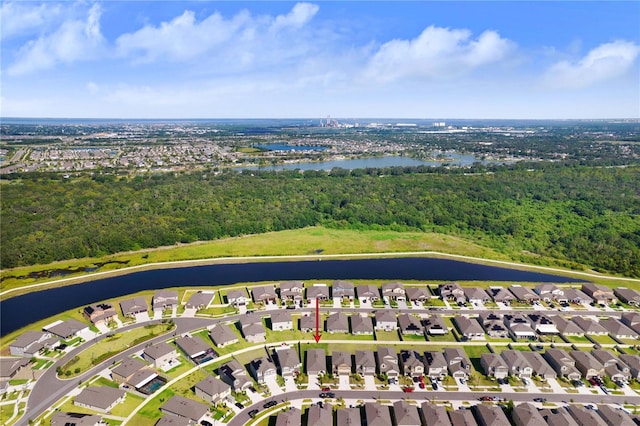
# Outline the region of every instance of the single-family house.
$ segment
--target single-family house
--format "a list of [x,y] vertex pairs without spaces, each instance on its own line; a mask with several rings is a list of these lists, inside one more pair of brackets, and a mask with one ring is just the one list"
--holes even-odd
[[350,375],[352,370],[351,354],[347,352],[343,351],[333,351],[331,357],[332,371],[334,375]]
[[102,416],[92,414],[72,413],[59,411],[55,411],[51,418],[51,426],[104,426],[107,424],[102,420]]
[[604,367],[591,353],[577,350],[573,350],[568,353],[575,361],[575,365],[582,374],[583,378],[589,379],[593,377],[604,377]]
[[440,297],[444,300],[453,301],[459,304],[462,304],[466,302],[466,297],[463,288],[457,283],[453,282],[439,285],[438,290]]
[[422,422],[420,418],[419,412],[417,407],[405,401],[400,400],[393,403],[393,416],[395,420],[395,425],[400,426],[421,426]]
[[[434,404],[430,402],[424,402],[421,406],[422,417],[424,421],[422,424],[425,424],[429,426],[451,426],[452,423],[447,413],[447,409],[443,406]],[[473,423],[469,426],[473,425],[475,426],[475,423]]]
[[608,426],[637,426],[637,424],[627,412],[621,410],[617,407],[612,407],[606,404],[599,404],[597,412],[603,419]]
[[487,292],[492,299],[497,303],[501,303],[510,304],[515,298],[511,292],[504,288],[500,286],[493,286],[488,288]]
[[398,357],[393,347],[386,347],[378,346],[376,351],[378,370],[379,374],[385,374],[389,377],[398,377],[400,373]]
[[552,318],[544,314],[538,313],[530,313],[528,317],[532,327],[534,329],[540,334],[549,335],[555,334],[559,334],[559,331],[556,326]]
[[541,353],[536,352],[522,351],[521,353],[532,368],[532,373],[537,376],[544,380],[557,378],[557,373],[540,354]]
[[567,301],[564,297],[564,290],[553,283],[543,283],[534,287],[534,292],[540,296],[543,301],[547,302],[556,301],[560,302]]
[[366,402],[364,410],[365,416],[365,424],[368,426],[388,426],[392,424],[389,408],[385,405],[380,404],[372,402]]
[[509,331],[505,325],[501,314],[494,312],[484,312],[479,315],[479,320],[485,332],[489,337],[494,338],[505,338],[509,337]]
[[344,408],[336,410],[336,415],[337,425],[341,425],[356,426],[361,425],[361,415],[359,407],[355,407],[351,408]]
[[532,304],[541,300],[540,296],[538,295],[528,287],[524,287],[520,285],[513,285],[508,288],[514,296],[515,300],[521,303],[525,303]]
[[350,302],[354,300],[355,296],[355,287],[353,283],[348,281],[337,280],[332,283],[332,296],[335,300],[336,298],[340,299],[345,300]]
[[107,325],[111,321],[117,318],[117,313],[115,309],[112,305],[105,303],[98,304],[87,306],[83,310],[83,316],[92,323],[97,326],[100,325]]
[[467,301],[472,304],[477,305],[487,302],[491,300],[488,294],[482,289],[478,287],[464,287],[463,291]]
[[543,357],[556,372],[558,376],[565,377],[571,380],[579,380],[581,377],[581,373],[576,367],[575,361],[565,350],[554,348],[549,348],[544,353]]
[[143,369],[148,369],[146,364],[138,359],[130,358],[125,358],[123,361],[111,370],[111,374],[113,381],[119,384],[123,384],[128,383],[135,374],[139,371]]
[[239,342],[238,336],[233,331],[227,324],[218,323],[213,327],[209,331],[209,336],[213,342],[216,346],[221,348]]
[[274,357],[277,362],[280,374],[283,376],[296,376],[300,373],[302,365],[300,359],[296,350],[290,347],[281,347],[274,350]]
[[452,426],[477,426],[477,423],[471,410],[463,408],[455,410],[449,411],[448,414]]
[[559,332],[564,335],[569,336],[584,336],[584,330],[578,326],[575,322],[571,321],[571,320],[561,316],[554,316],[553,320]]
[[634,331],[640,334],[640,312],[624,312],[621,317],[621,322]]
[[290,301],[299,302],[303,300],[304,296],[304,283],[301,281],[286,281],[280,283],[280,296],[281,300],[286,301]]
[[153,311],[161,311],[167,309],[173,309],[178,307],[178,292],[174,290],[157,290],[154,294],[152,301]]
[[185,307],[189,309],[201,310],[207,308],[213,299],[214,295],[214,292],[197,291],[191,295],[188,301],[186,302]]
[[640,356],[636,355],[628,354],[622,354],[618,357],[624,364],[628,366],[630,370],[631,378],[635,378],[636,380],[640,380]]
[[381,289],[383,298],[387,298],[390,300],[402,301],[406,301],[406,295],[403,283],[399,282],[391,282],[382,284]]
[[247,375],[245,368],[236,360],[232,358],[232,360],[222,365],[218,369],[218,373],[221,379],[230,386],[236,392],[245,390],[252,385],[252,381]]
[[430,295],[428,291],[425,287],[407,287],[405,290],[406,296],[409,301],[416,303],[416,302],[423,303],[430,299]]
[[291,312],[287,310],[279,310],[275,311],[271,311],[270,317],[271,325],[271,330],[276,331],[293,330],[293,322]]
[[333,426],[333,408],[331,404],[321,404],[323,405],[315,404],[308,408],[307,417],[307,424],[317,426]]
[[468,379],[471,373],[471,363],[463,349],[458,347],[452,348],[443,348],[444,356],[448,367],[449,373],[452,377],[457,379],[462,378]]
[[217,354],[213,350],[203,339],[198,336],[187,336],[180,337],[175,340],[175,343],[179,349],[193,361],[197,364],[204,360],[217,357]]
[[29,330],[20,335],[15,341],[10,344],[10,354],[14,356],[25,357],[33,357],[39,353],[43,348],[52,348],[60,340],[48,332]]
[[513,409],[511,416],[515,426],[547,426],[547,423],[538,410],[533,404],[527,402],[516,405]]
[[528,318],[524,314],[520,313],[504,314],[504,324],[508,327],[510,335],[515,339],[535,339],[536,333],[533,328],[532,328]]
[[355,372],[363,376],[373,376],[376,371],[376,365],[374,353],[372,350],[357,350],[354,357],[355,365]]
[[196,424],[200,424],[202,422],[209,411],[209,406],[191,399],[178,395],[174,395],[158,409],[163,413],[182,418],[188,419]]
[[612,379],[610,380],[626,382],[630,379],[631,375],[630,368],[608,350],[600,349],[593,349],[591,353],[604,367],[605,371],[605,375]]
[[453,319],[454,324],[462,336],[467,340],[480,340],[485,338],[484,330],[478,321],[474,318],[470,318],[460,315],[456,315]]
[[148,313],[149,309],[145,298],[140,296],[124,300],[119,302],[122,312],[123,316],[135,317],[137,314]]
[[373,335],[374,330],[372,318],[368,314],[361,315],[357,314],[353,314],[350,318],[351,322],[351,328],[352,334],[357,335]]
[[372,285],[358,285],[356,288],[356,294],[361,304],[362,303],[374,302],[380,299],[380,294],[379,290],[376,286]]
[[422,326],[420,322],[414,315],[408,314],[400,314],[398,317],[398,322],[401,334],[406,335],[411,335],[409,334],[418,335],[423,335],[423,330]]
[[449,331],[441,315],[429,315],[428,317],[423,319],[421,323],[423,327],[424,333],[427,335],[446,335]]
[[511,426],[511,424],[500,406],[481,404],[479,404],[472,407],[471,409],[477,421],[479,426]]
[[495,353],[483,353],[480,359],[480,363],[486,375],[492,377],[499,379],[508,377],[509,369],[501,356]]
[[415,377],[420,376],[424,374],[424,363],[422,357],[418,351],[411,349],[404,349],[400,351],[400,358],[403,370],[403,375]]
[[431,379],[438,379],[443,380],[448,374],[448,365],[446,360],[442,352],[438,351],[426,351],[423,358],[425,366],[424,374]]
[[617,319],[613,317],[608,317],[599,321],[599,324],[607,330],[609,335],[610,336],[616,339],[638,339],[639,335],[637,333]]
[[208,402],[215,404],[229,397],[231,393],[231,387],[226,383],[219,379],[209,375],[207,375],[204,379],[195,384],[194,388],[195,392],[195,395],[203,399]]
[[235,289],[233,290],[229,290],[226,295],[227,299],[227,303],[235,307],[245,306],[251,301],[244,289]]
[[374,315],[375,321],[375,330],[382,331],[393,331],[398,329],[397,319],[394,311],[389,309],[383,310],[377,310]]
[[24,357],[0,357],[0,381],[7,381],[14,378],[17,374],[29,365],[31,359]]
[[43,330],[48,332],[62,339],[67,340],[84,333],[89,330],[89,326],[86,324],[81,322],[74,319],[70,319],[65,321],[59,320],[42,328]]
[[592,283],[583,283],[581,289],[584,293],[593,299],[596,303],[601,304],[609,304],[618,301],[613,291],[607,287],[598,284]]
[[533,373],[533,369],[521,351],[508,349],[509,350],[503,350],[500,354],[506,365],[509,371],[509,375],[514,376],[520,378],[530,378]]
[[145,347],[143,351],[142,356],[146,361],[152,363],[154,367],[158,368],[162,368],[173,360],[177,359],[178,355],[177,351],[175,347],[165,342],[160,342],[155,344]]
[[580,304],[589,304],[593,302],[593,299],[582,291],[580,289],[572,287],[564,288],[564,296],[569,303]]
[[301,425],[301,417],[302,413],[301,410],[295,407],[292,407],[288,409],[279,412],[276,417],[275,426],[297,426]]
[[583,330],[585,334],[590,335],[607,335],[608,333],[607,329],[606,329],[596,321],[592,320],[591,318],[580,316],[574,316],[571,320],[575,323]]
[[604,420],[597,414],[596,410],[588,409],[581,405],[577,404],[569,404],[566,408],[569,413],[576,421],[579,425],[600,426],[607,426]]
[[640,306],[640,291],[624,287],[619,287],[614,289],[614,295],[620,300],[625,303],[636,307]]
[[341,312],[336,312],[338,313],[331,314],[327,317],[326,322],[326,328],[327,332],[332,333],[349,333],[349,328],[348,319],[346,315]]
[[240,319],[240,326],[243,335],[246,340],[253,343],[264,342],[266,339],[266,331],[261,317],[258,314],[254,313],[253,314],[243,315]]
[[255,379],[260,383],[265,383],[267,378],[272,377],[276,375],[277,371],[276,367],[272,361],[266,357],[261,357],[250,361],[249,368]]
[[305,364],[307,375],[310,376],[324,375],[327,371],[327,364],[326,355],[324,349],[307,349],[306,352],[306,360]]
[[268,305],[277,303],[277,295],[275,289],[271,284],[267,286],[253,287],[251,290],[252,296],[255,303],[267,304]]
[[[299,329],[303,332],[311,332],[315,330],[316,324],[316,316],[314,315],[302,315],[299,320]],[[321,327],[321,321],[322,323],[321,319],[319,322],[319,326]]]
[[329,287],[325,284],[316,284],[307,288],[306,293],[307,304],[308,303],[315,306],[316,301],[327,301],[330,296],[329,291]]
[[126,394],[123,390],[107,386],[90,386],[85,388],[74,398],[73,405],[104,413],[110,412],[113,407],[126,399]]
[[547,426],[580,426],[575,420],[569,413],[566,409],[543,408],[539,412],[545,421]]

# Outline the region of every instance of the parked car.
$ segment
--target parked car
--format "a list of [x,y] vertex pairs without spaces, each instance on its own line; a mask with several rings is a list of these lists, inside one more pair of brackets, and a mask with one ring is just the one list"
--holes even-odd
[[538,397],[536,398],[534,398],[533,401],[543,403],[547,401],[547,399],[546,398]]
[[433,390],[437,390],[438,388],[438,387],[437,383],[432,383],[432,386]]
[[248,413],[251,418],[254,418],[259,412],[259,410],[255,409],[253,410],[252,410]]
[[329,387],[324,387],[320,390],[322,390],[322,392],[327,392],[331,391],[331,388]]
[[419,388],[421,389],[425,389],[425,384],[422,382],[419,383]]
[[235,405],[237,407],[240,409],[244,409],[244,405],[242,403],[238,402],[236,402]]
[[415,375],[412,379],[412,380],[414,383],[418,383],[419,382],[419,378],[416,376]]
[[266,408],[270,408],[278,404],[277,403],[277,402],[273,400],[268,402],[263,405],[263,408],[268,409]]
[[404,387],[403,390],[405,393],[410,393],[414,391],[414,388],[410,387]]

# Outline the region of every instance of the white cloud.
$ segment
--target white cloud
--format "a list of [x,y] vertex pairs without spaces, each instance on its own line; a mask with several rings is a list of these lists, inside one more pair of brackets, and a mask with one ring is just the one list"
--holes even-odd
[[51,23],[59,18],[62,12],[62,7],[58,4],[53,4],[43,3],[39,5],[35,5],[27,2],[8,2],[0,4],[0,23],[1,27],[0,36],[2,40],[36,31],[40,31]]
[[19,50],[17,59],[8,69],[9,75],[18,75],[30,73],[38,70],[51,68],[59,63],[68,63],[94,58],[103,47],[104,41],[100,28],[100,21],[101,11],[99,5],[95,4],[89,9],[85,20],[77,20],[73,19],[65,21],[55,32],[40,37],[27,43]]
[[309,3],[297,3],[288,15],[280,15],[276,17],[272,26],[272,30],[278,31],[277,30],[288,27],[299,28],[303,26],[312,19],[314,15],[318,12],[319,8],[317,5]]
[[543,78],[546,85],[555,88],[575,89],[589,86],[596,83],[617,78],[627,73],[633,66],[640,52],[640,46],[632,42],[620,40],[601,45],[589,51],[587,55],[575,63],[564,61],[557,62],[548,69]]
[[396,39],[383,44],[377,51],[369,63],[365,72],[365,76],[379,81],[391,81],[406,77],[417,77],[440,78],[458,75],[480,66],[501,61],[515,48],[514,43],[502,37],[494,31],[485,31],[476,39],[471,38],[471,31],[464,29],[453,29],[429,26],[416,38],[412,40]]

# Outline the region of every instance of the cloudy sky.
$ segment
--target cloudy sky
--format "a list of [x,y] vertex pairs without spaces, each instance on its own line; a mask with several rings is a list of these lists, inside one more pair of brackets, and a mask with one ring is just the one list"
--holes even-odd
[[96,1],[56,2],[1,1],[0,5],[1,65],[0,115],[4,117],[169,118],[314,118],[327,116],[351,118],[640,118],[640,2],[505,2],[360,1],[274,2]]

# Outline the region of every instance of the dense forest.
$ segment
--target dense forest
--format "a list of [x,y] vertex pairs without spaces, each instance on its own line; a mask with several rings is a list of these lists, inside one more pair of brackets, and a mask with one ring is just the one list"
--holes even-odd
[[132,177],[101,176],[64,178],[53,174],[27,174],[6,179],[1,187],[1,261],[4,268],[187,242],[321,225],[341,228],[437,231],[466,237],[517,258],[519,253],[527,253],[529,261],[537,255],[556,258],[567,264],[582,264],[601,270],[640,278],[640,168],[615,168],[539,163],[488,170],[478,166],[476,170],[448,170],[444,168],[405,168],[352,170],[335,169],[330,172],[227,172],[217,175],[209,171],[180,174],[154,174]]

